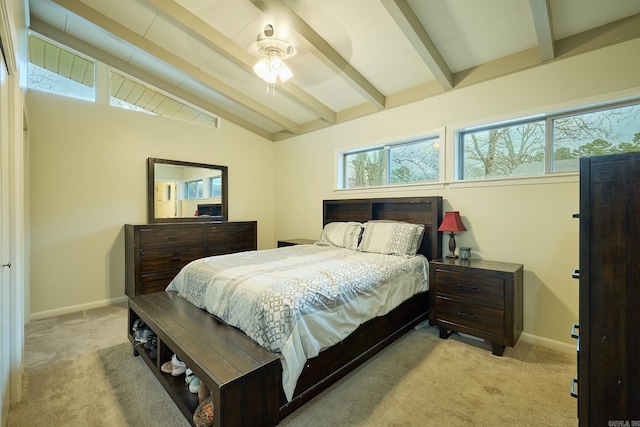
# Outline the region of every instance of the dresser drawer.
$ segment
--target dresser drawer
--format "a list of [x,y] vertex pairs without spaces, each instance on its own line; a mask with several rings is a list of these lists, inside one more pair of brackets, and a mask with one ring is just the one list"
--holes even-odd
[[257,249],[256,230],[256,223],[252,222],[240,223],[228,223],[217,225],[213,225],[206,228],[207,244],[206,255],[208,256],[253,250]]
[[168,227],[140,228],[140,242],[141,250],[157,249],[161,249],[192,246],[197,246],[204,247],[204,229],[201,225],[197,227]]
[[136,290],[141,294],[151,293],[153,292],[164,291],[171,281],[177,274],[179,270],[169,271],[161,273],[157,273],[145,275],[141,275],[139,285],[139,289]]
[[467,274],[441,270],[437,270],[437,278],[435,286],[435,290],[437,294],[446,294],[452,296],[464,297],[485,305],[489,305],[497,307],[504,307],[504,280],[499,278]]
[[205,255],[204,247],[201,245],[196,247],[182,248],[179,250],[163,250],[141,251],[140,256],[140,273],[143,274],[153,272],[170,271],[179,270],[188,263],[196,259],[203,258]]
[[503,337],[505,329],[504,322],[504,310],[498,308],[483,306],[457,299],[456,300],[440,295],[436,295],[436,315],[439,321],[463,326],[478,331],[485,332],[498,337]]

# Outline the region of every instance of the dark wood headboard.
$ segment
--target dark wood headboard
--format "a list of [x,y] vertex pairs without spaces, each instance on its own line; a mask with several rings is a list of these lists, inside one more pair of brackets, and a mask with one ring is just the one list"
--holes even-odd
[[427,197],[389,198],[323,200],[323,226],[330,222],[345,221],[357,221],[363,223],[370,220],[396,220],[425,225],[425,231],[423,240],[418,252],[422,254],[429,260],[442,257],[442,233],[437,231],[438,227],[442,220],[442,197],[438,196]]

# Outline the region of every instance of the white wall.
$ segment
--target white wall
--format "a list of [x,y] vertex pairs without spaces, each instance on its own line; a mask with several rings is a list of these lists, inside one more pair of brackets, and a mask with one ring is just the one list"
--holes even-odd
[[30,109],[31,171],[31,318],[35,319],[106,304],[124,298],[124,238],[123,227],[125,223],[146,224],[146,159],[150,157],[225,165],[229,167],[229,220],[258,220],[258,247],[274,247],[273,216],[274,147],[273,143],[224,121],[220,129],[216,130],[144,114],[30,90],[27,99]]
[[578,266],[578,221],[571,217],[579,208],[578,179],[576,174],[558,179],[521,180],[476,186],[456,184],[404,188],[382,191],[334,191],[336,150],[392,141],[429,132],[442,127],[447,128],[447,177],[452,180],[453,132],[457,128],[542,113],[627,97],[640,96],[640,39],[627,42],[465,88],[456,90],[419,102],[276,143],[276,156],[279,166],[276,173],[276,238],[318,238],[321,230],[322,199],[361,197],[387,197],[425,195],[443,195],[446,210],[459,210],[469,230],[456,238],[458,246],[470,246],[474,255],[486,259],[524,264],[524,338],[563,350],[575,351],[575,342],[569,336],[570,326],[578,320],[578,282],[571,278],[571,271]]

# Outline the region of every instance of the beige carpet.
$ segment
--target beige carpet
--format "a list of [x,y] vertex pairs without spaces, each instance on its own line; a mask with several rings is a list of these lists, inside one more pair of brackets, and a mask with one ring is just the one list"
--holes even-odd
[[[454,335],[448,340],[439,339],[435,328],[414,330],[280,423],[284,426],[576,426],[576,401],[569,396],[570,379],[575,373],[575,357],[519,342],[515,348],[508,348],[502,358],[493,356],[484,343]],[[189,424],[140,358],[133,358],[126,336],[127,320],[125,306],[111,306],[34,322],[26,326],[24,394],[22,402],[10,409],[8,426],[185,426]]]

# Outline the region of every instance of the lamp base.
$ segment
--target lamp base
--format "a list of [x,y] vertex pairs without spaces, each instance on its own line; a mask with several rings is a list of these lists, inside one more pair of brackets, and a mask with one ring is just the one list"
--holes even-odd
[[446,258],[455,259],[459,256],[455,254],[456,244],[455,238],[455,234],[452,232],[450,232],[449,237],[450,237],[449,242],[449,249],[450,253],[446,256]]

